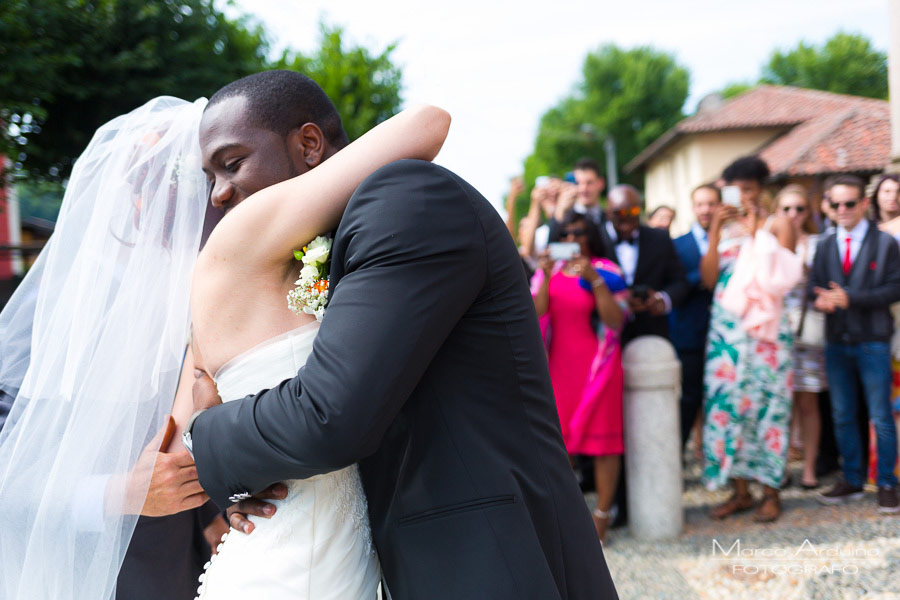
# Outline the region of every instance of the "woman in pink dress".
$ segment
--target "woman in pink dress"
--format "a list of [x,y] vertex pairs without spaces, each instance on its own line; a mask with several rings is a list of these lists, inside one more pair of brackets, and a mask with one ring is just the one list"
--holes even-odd
[[577,213],[572,213],[560,224],[561,241],[579,244],[580,252],[569,260],[553,263],[545,253],[541,260],[541,267],[532,278],[532,288],[537,312],[548,343],[549,368],[565,444],[569,455],[593,455],[597,500],[593,518],[599,539],[604,540],[624,448],[623,437],[623,380],[619,334],[624,318],[624,300],[621,295],[625,285],[620,269],[610,261],[595,257],[592,247],[598,248],[599,235],[590,220]]

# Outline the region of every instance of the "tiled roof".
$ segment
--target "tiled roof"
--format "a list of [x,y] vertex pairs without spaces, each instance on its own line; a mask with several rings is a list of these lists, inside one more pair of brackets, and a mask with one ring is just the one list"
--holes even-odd
[[774,176],[882,170],[890,159],[890,114],[888,102],[879,100],[786,86],[761,85],[725,102],[719,107],[683,120],[645,149],[624,168],[629,173],[645,165],[677,139],[695,133],[762,128],[784,128],[785,132],[763,148],[759,154],[768,164]]

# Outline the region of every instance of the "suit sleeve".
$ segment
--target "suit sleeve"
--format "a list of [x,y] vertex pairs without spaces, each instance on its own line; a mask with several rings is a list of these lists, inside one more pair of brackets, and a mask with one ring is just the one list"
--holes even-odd
[[344,276],[337,282],[307,364],[296,377],[258,395],[220,405],[198,416],[191,433],[201,485],[218,505],[225,506],[229,495],[244,492],[255,493],[279,480],[303,478],[343,468],[373,453],[390,425],[448,335],[483,288],[487,266],[483,232],[468,194],[452,174],[423,161],[402,161],[383,168],[366,180],[353,196],[337,234],[332,256],[343,264]]
[[684,302],[690,291],[690,285],[686,278],[684,268],[671,238],[665,233],[660,238],[660,244],[664,248],[666,264],[665,271],[665,282],[662,291],[666,292],[670,299],[673,307],[678,307]]
[[828,244],[832,236],[825,236],[824,239],[819,240],[814,257],[807,287],[807,298],[811,301],[815,301],[816,296],[812,289],[817,287],[824,288],[828,288],[827,263]]
[[886,245],[884,272],[885,276],[884,281],[878,285],[864,289],[854,290],[846,289],[850,306],[854,308],[883,308],[900,300],[900,247],[891,240]]

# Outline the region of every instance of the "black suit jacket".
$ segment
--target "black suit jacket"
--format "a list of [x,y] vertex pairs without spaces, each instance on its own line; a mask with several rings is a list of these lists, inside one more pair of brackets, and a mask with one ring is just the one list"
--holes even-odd
[[[671,238],[666,231],[642,225],[639,227],[638,250],[638,259],[635,271],[633,285],[645,285],[659,292],[667,292],[673,307],[679,306],[686,298],[690,291],[690,286],[686,279],[685,272]],[[622,335],[623,346],[633,339],[643,335],[656,335],[669,338],[668,315],[653,316],[645,312],[635,314],[633,318],[626,323]],[[607,258],[619,264],[615,249],[615,245],[611,243]]]
[[333,293],[309,360],[298,376],[256,396],[218,406],[200,415],[193,427],[193,447],[202,486],[223,507],[232,493],[259,491],[276,481],[314,476],[358,462],[367,497],[374,540],[393,600],[481,598],[507,599],[612,598],[617,597],[588,512],[569,465],[562,439],[536,316],[516,248],[495,209],[477,191],[453,173],[424,161],[399,161],[379,170],[364,182],[351,199],[334,240],[331,277]]
[[831,280],[844,287],[848,295],[849,307],[826,315],[826,340],[831,343],[852,344],[873,341],[889,342],[893,332],[893,318],[890,312],[890,305],[900,300],[900,249],[892,236],[879,230],[875,223],[871,222],[849,275],[844,275],[836,232],[826,236],[818,242],[811,273],[808,293],[811,300],[815,297],[811,290],[815,287],[828,288]]

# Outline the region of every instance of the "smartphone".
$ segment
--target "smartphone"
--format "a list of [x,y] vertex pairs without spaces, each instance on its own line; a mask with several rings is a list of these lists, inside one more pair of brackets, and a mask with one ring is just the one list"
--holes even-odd
[[741,192],[738,186],[731,185],[729,186],[724,186],[721,191],[722,201],[724,204],[738,208],[741,208]]
[[549,186],[551,179],[549,176],[544,175],[536,177],[534,187],[539,188]]
[[571,260],[574,256],[580,253],[580,246],[578,243],[570,242],[554,242],[549,244],[548,245],[549,255],[552,261],[557,261],[561,260],[566,261]]
[[635,298],[641,300],[646,300],[649,295],[649,286],[641,284],[632,286],[631,291],[631,295]]

